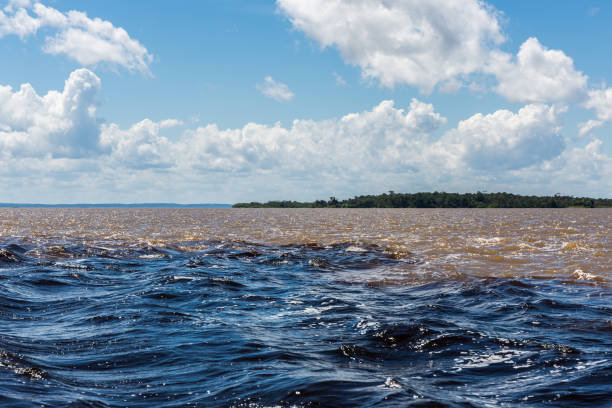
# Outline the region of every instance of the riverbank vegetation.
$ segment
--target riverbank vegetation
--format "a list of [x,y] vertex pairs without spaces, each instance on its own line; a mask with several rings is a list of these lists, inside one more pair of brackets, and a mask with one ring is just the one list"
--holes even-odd
[[482,192],[461,194],[441,192],[398,193],[390,192],[378,195],[363,195],[341,201],[332,196],[327,200],[317,200],[313,202],[281,201],[269,201],[265,203],[254,202],[233,204],[233,208],[557,208],[580,207],[592,208],[601,207],[612,207],[612,199],[563,196],[559,194],[552,196],[528,196],[506,193],[492,193]]

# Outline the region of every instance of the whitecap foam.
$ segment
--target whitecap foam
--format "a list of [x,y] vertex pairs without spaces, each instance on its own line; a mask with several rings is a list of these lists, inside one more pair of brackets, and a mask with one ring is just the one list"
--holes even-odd
[[577,269],[573,272],[572,276],[579,280],[593,280],[598,278],[597,275],[586,272],[585,272],[581,269]]
[[146,255],[140,255],[139,258],[148,259],[152,259],[163,258],[167,256],[168,255],[162,254],[148,254]]
[[352,246],[348,246],[345,250],[345,252],[364,252],[368,251],[364,248],[358,246],[350,245]]
[[53,264],[58,267],[70,269],[88,269],[89,267],[90,266],[73,263],[72,263],[57,262]]
[[468,357],[455,359],[456,367],[459,370],[466,368],[481,368],[500,363],[510,364],[514,365],[514,359],[528,353],[527,351],[511,350],[500,350],[498,353],[486,354],[488,353],[472,355]]
[[184,280],[182,281],[187,281],[198,280],[198,278],[194,277],[185,276],[181,275],[175,275],[171,278],[178,281]]
[[492,246],[498,244],[504,239],[500,237],[485,238],[479,237],[473,237],[468,240],[470,241],[474,244],[478,246]]

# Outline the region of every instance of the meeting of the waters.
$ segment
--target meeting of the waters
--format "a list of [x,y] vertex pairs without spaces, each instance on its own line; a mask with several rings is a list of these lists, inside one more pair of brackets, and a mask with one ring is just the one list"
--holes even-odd
[[21,407],[409,407],[587,407],[612,406],[612,209],[381,209],[37,208],[0,208],[0,406]]

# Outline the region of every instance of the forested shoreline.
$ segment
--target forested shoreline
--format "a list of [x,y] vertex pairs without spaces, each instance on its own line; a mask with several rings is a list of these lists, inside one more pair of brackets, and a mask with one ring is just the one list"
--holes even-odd
[[425,192],[413,193],[397,193],[391,191],[378,195],[363,195],[339,201],[336,197],[331,197],[327,200],[318,200],[311,202],[283,201],[269,201],[265,203],[255,202],[234,204],[233,208],[558,208],[581,207],[587,208],[612,207],[612,199],[564,196],[558,194],[551,196],[530,196],[507,193],[488,193],[484,192],[468,193]]

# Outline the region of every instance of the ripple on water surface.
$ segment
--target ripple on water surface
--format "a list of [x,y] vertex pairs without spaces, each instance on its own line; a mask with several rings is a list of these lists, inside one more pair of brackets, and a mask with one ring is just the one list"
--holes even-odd
[[0,250],[0,406],[223,406],[246,407],[291,406],[566,406],[608,406],[612,404],[612,316],[610,210],[155,210],[1,209]]

